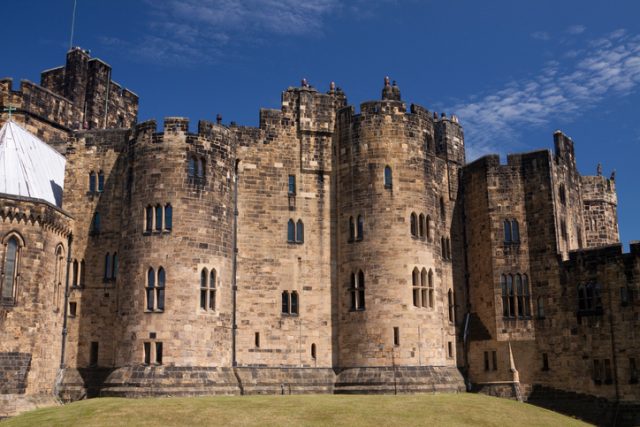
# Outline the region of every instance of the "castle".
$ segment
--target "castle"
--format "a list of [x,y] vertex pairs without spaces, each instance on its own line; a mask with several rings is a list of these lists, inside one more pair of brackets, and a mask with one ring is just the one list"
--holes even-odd
[[572,140],[559,131],[554,134],[555,149],[509,155],[505,165],[494,155],[466,164],[463,130],[456,116],[437,115],[418,105],[405,106],[397,85],[385,80],[381,100],[362,103],[358,114],[334,83],[325,94],[306,83],[284,90],[280,109],[261,109],[258,128],[200,121],[192,133],[188,118],[166,118],[160,128],[154,120],[137,123],[138,96],[111,80],[111,66],[76,47],[69,51],[64,66],[44,71],[39,85],[23,80],[17,89],[11,79],[0,79],[0,157],[18,160],[25,168],[11,168],[0,160],[0,174],[7,182],[0,195],[0,296],[0,417],[41,403],[55,395],[69,401],[89,396],[203,395],[208,394],[461,392],[469,389],[520,399],[534,399],[537,394],[579,396],[624,406],[639,402],[638,369],[640,348],[634,339],[640,304],[638,296],[640,243],[624,254],[617,232],[615,177],[579,175]]

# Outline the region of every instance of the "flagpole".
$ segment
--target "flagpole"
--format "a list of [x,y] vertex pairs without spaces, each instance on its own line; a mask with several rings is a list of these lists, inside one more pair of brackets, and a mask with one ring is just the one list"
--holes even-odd
[[73,46],[74,29],[75,25],[75,18],[76,12],[77,0],[74,0],[74,4],[72,17],[71,32],[69,45],[69,49],[70,51]]

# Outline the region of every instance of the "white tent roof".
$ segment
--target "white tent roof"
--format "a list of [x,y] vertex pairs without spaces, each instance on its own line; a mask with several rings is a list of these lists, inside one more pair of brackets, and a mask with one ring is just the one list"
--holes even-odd
[[0,193],[44,200],[61,207],[66,159],[53,148],[11,120],[8,120],[0,130]]

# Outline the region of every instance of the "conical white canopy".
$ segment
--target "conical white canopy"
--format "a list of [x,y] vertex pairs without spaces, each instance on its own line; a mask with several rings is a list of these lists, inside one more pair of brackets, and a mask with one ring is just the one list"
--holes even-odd
[[8,120],[0,130],[0,193],[45,200],[61,208],[66,159],[53,148],[11,120]]

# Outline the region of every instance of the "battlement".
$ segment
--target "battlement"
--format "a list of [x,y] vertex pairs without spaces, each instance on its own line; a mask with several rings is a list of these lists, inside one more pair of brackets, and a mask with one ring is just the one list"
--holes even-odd
[[588,201],[602,201],[613,205],[617,205],[617,196],[614,178],[607,178],[598,174],[597,176],[582,176],[581,179],[583,200]]
[[184,117],[166,117],[163,121],[161,130],[156,119],[150,119],[137,124],[134,128],[133,135],[133,139],[136,141],[154,143],[161,143],[165,141],[165,136],[183,134],[186,136],[186,143],[192,143],[198,139],[203,139],[208,141],[219,140],[228,140],[233,137],[234,133],[230,128],[219,123],[215,123],[205,120],[199,120],[196,133],[189,132],[190,120]]

